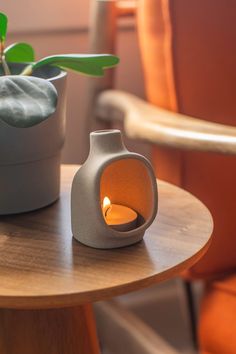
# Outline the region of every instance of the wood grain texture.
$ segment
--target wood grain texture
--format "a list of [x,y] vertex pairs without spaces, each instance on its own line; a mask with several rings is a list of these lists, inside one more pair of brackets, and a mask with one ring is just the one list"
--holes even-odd
[[103,92],[98,96],[97,103],[96,115],[105,121],[124,120],[124,126],[127,137],[140,139],[162,146],[178,149],[221,153],[228,154],[236,154],[236,127],[232,126],[209,122],[159,108],[131,94],[116,90],[108,90]]
[[84,305],[79,307],[62,309],[38,310],[18,310],[0,309],[0,353],[3,354],[86,354],[96,354],[100,353],[92,310],[90,305]]
[[19,308],[23,309],[63,307],[77,305],[107,298],[139,289],[175,276],[180,272],[194,264],[205,252],[209,245],[213,226],[211,215],[204,205],[189,193],[169,184],[159,181],[159,211],[157,217],[151,227],[147,230],[143,241],[133,246],[114,250],[98,250],[84,246],[72,238],[70,216],[70,192],[72,179],[79,166],[63,166],[62,171],[61,199],[53,205],[44,209],[22,215],[0,217],[0,308]]

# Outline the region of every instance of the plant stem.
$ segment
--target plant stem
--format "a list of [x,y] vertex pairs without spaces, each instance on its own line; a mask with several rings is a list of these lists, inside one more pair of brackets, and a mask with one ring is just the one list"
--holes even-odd
[[29,65],[25,67],[23,71],[22,71],[20,75],[26,76],[30,76],[32,73],[33,69],[32,65]]
[[4,72],[5,75],[11,75],[11,73],[8,65],[5,59],[5,56],[2,56],[1,61],[2,59],[2,65]]
[[2,40],[0,43],[0,58],[2,65],[4,73],[4,75],[11,75],[11,73],[8,65],[5,59],[4,48],[5,48],[5,44]]

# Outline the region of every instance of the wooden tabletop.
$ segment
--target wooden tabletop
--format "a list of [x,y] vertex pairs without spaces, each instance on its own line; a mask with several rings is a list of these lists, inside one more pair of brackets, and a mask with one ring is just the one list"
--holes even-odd
[[135,245],[124,248],[111,250],[99,250],[86,247],[72,238],[70,222],[70,191],[72,179],[79,166],[62,166],[62,184],[60,200],[51,206],[38,211],[19,215],[0,217],[0,308],[47,308],[71,306],[100,300],[139,289],[170,278],[176,275],[196,262],[208,248],[213,226],[211,215],[205,206],[198,200],[190,194],[172,185],[159,181],[159,211],[156,219],[151,227],[147,230],[143,241]]

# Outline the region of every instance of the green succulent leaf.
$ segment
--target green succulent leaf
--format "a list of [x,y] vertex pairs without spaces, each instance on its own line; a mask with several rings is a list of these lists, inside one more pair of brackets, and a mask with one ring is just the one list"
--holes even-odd
[[33,50],[32,46],[26,43],[14,43],[6,48],[4,52],[5,53],[5,57],[8,62],[34,62],[35,60],[34,50]]
[[36,77],[14,76],[2,76],[0,79],[0,119],[11,126],[19,128],[27,128],[38,124],[50,117],[55,112],[57,104],[57,92],[53,84],[46,80]]
[[115,56],[107,54],[94,55],[66,54],[64,55],[59,55],[51,56],[44,58],[33,65],[33,70],[42,66],[46,65],[50,65],[57,66],[63,69],[68,69],[88,75],[95,76],[104,76],[104,69],[112,67],[118,64],[119,58]]
[[0,59],[1,65],[3,69],[4,75],[10,75],[11,73],[5,58],[4,53],[5,43],[7,32],[8,19],[6,15],[4,13],[0,13]]
[[7,16],[4,13],[0,13],[0,41],[3,42],[5,41],[7,32],[7,26],[8,20]]

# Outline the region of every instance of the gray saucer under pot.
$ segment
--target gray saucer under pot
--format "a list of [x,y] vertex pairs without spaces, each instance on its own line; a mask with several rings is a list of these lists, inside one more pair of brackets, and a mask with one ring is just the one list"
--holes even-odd
[[[51,117],[38,125],[28,128],[17,128],[9,126],[0,120],[0,215],[19,213],[34,210],[50,204],[58,199],[60,190],[60,170],[61,150],[64,143],[65,135],[66,77],[67,73],[57,68],[49,66],[35,72],[35,76],[45,78],[55,85],[58,93],[58,103],[56,111]],[[11,64],[11,71],[15,73],[21,72],[25,64]]]

